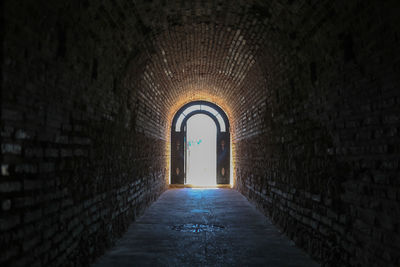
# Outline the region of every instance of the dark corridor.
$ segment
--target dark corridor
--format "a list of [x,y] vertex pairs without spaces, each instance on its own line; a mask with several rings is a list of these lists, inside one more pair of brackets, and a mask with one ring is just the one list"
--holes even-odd
[[[90,266],[109,250],[164,192],[170,193],[172,119],[182,106],[195,101],[205,101],[221,108],[229,121],[229,130],[224,133],[229,140],[230,153],[217,168],[220,184],[233,184],[231,192],[243,195],[304,253],[323,266],[400,266],[400,36],[400,2],[396,0],[313,0],[301,1],[281,0],[257,1],[196,0],[192,1],[90,0],[53,1],[35,0],[6,0],[1,2],[2,26],[0,229],[0,266]],[[264,241],[248,244],[261,254]],[[199,262],[211,265],[213,260]]]

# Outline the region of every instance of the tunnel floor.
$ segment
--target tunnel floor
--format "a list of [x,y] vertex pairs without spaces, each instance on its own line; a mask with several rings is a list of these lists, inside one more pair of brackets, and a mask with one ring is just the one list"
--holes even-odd
[[164,192],[156,202],[151,205],[139,219],[130,226],[126,234],[114,246],[92,266],[98,267],[113,266],[297,266],[305,266],[310,267],[319,265],[308,257],[306,253],[299,249],[285,236],[262,214],[239,193],[231,189],[171,189]]

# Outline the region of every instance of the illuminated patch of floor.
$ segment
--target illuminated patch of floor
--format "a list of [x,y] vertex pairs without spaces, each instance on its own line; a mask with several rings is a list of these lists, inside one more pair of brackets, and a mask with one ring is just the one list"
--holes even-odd
[[206,231],[207,232],[212,232],[216,231],[223,230],[225,227],[221,225],[207,224],[183,224],[179,225],[176,225],[172,226],[172,229],[177,231],[184,232],[190,232],[197,233]]

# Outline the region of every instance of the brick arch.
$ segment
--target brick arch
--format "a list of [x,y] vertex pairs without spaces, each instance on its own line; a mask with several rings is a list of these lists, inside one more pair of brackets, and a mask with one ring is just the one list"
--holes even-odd
[[[177,4],[173,10],[157,10],[153,5],[144,3],[136,6],[136,11],[146,19],[140,20],[141,27],[149,30],[144,33],[139,49],[132,49],[131,63],[127,63],[126,77],[130,84],[127,89],[138,95],[143,96],[143,101],[152,100],[158,108],[156,112],[161,116],[168,114],[163,124],[165,139],[168,135],[166,128],[177,104],[200,99],[204,99],[215,102],[231,111],[232,123],[235,124],[235,118],[243,113],[242,97],[248,93],[252,97],[245,96],[248,101],[255,105],[266,99],[267,95],[265,74],[271,71],[279,53],[283,53],[283,46],[279,47],[280,51],[272,44],[279,39],[287,37],[270,29],[271,22],[266,21],[265,15],[277,18],[277,14],[273,13],[275,3],[261,4],[255,1],[247,1],[239,5],[219,4],[215,2],[210,4],[196,6],[196,14],[187,15],[185,11],[188,7],[184,5]],[[248,92],[248,88],[252,88],[252,93]],[[150,127],[143,124],[143,128]]]

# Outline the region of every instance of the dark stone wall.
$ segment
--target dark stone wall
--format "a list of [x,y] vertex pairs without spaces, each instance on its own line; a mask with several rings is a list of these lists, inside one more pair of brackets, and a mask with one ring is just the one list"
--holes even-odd
[[[290,25],[282,23],[276,26],[278,31],[287,33],[287,38],[282,38],[279,44],[291,52],[278,55],[272,65],[279,66],[271,69],[265,86],[254,84],[253,91],[264,90],[268,96],[263,104],[252,107],[243,106],[243,114],[248,113],[234,129],[236,137],[236,170],[238,190],[255,203],[301,247],[326,266],[398,266],[400,262],[400,183],[399,176],[400,144],[399,128],[400,124],[399,37],[399,4],[394,2],[362,1],[332,1],[324,3],[316,3],[313,9]],[[260,61],[268,62],[269,57],[265,57]]]
[[143,103],[129,95],[125,79],[126,59],[130,45],[110,16],[123,20],[113,4],[94,6],[87,1],[4,1],[5,14],[2,70],[1,139],[0,218],[0,266],[86,266],[105,251],[127,228],[130,223],[166,188],[166,178],[165,138],[138,129],[135,119]]

